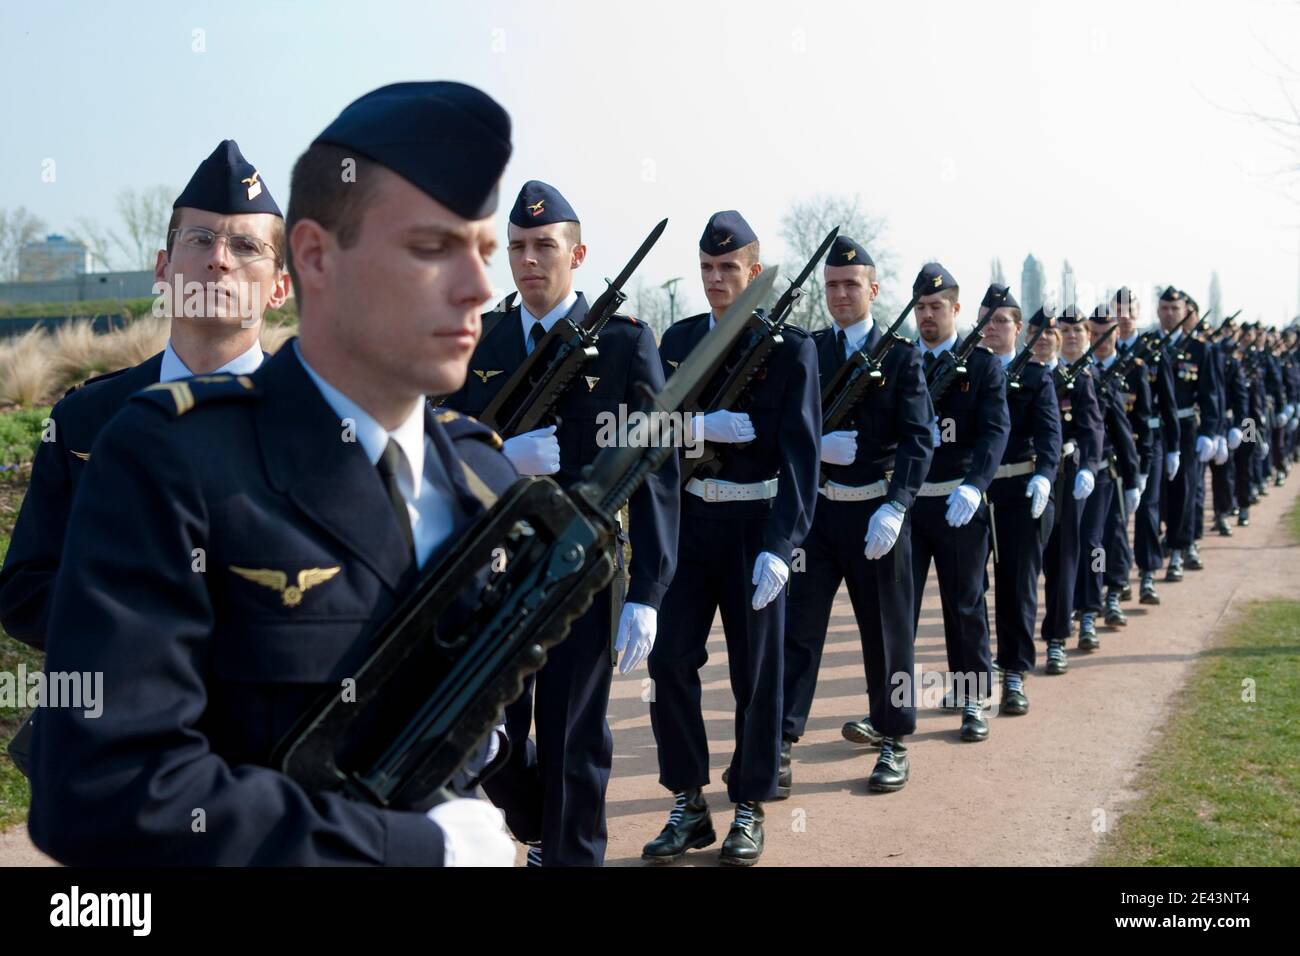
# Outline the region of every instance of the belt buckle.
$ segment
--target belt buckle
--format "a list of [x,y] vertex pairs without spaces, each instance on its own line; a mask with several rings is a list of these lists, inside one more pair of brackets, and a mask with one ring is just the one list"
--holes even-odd
[[704,490],[703,501],[716,503],[718,500],[718,492],[719,490],[717,482],[713,479],[706,479],[703,483],[703,492]]

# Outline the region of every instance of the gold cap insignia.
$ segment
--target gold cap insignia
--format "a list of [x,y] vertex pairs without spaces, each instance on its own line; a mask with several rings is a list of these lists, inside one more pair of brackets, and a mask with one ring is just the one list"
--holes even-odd
[[69,449],[70,453],[77,458],[84,461],[89,459],[91,452],[83,452]]
[[856,256],[856,249],[847,249],[843,254],[846,261],[852,261]]
[[535,217],[539,215],[543,212],[545,199],[542,199],[533,204],[529,204],[527,208],[530,210],[531,214]]
[[942,284],[942,275],[936,275],[933,280],[933,286],[938,289]]
[[503,370],[483,370],[473,369],[474,374],[478,376],[483,383],[486,383],[490,378],[503,373]]
[[679,362],[671,360],[666,360],[669,365],[675,369],[679,367]]
[[734,235],[730,234],[724,239],[718,242],[719,247],[724,247],[728,245],[733,241]]
[[340,566],[304,569],[298,572],[296,585],[289,585],[287,572],[270,569],[249,569],[231,565],[230,570],[243,578],[268,588],[281,594],[283,605],[288,608],[296,607],[301,603],[305,591],[332,578],[341,570]]
[[262,186],[259,180],[259,171],[255,170],[251,176],[240,181],[248,186],[247,193],[247,198],[250,202],[262,193]]

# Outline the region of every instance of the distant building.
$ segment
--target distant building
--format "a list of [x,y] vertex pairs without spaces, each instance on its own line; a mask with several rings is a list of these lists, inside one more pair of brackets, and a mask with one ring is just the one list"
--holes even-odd
[[1026,258],[1022,268],[1020,301],[1025,319],[1033,316],[1043,304],[1044,299],[1045,273],[1043,267],[1031,253]]
[[68,278],[39,281],[25,281],[0,283],[0,305],[15,305],[56,302],[77,302],[91,300],[114,300],[151,297],[153,293],[154,275],[152,271],[142,271],[82,273]]
[[67,279],[73,279],[87,272],[88,253],[85,245],[79,241],[55,234],[50,234],[42,241],[26,243],[19,249],[18,266],[18,282],[38,282]]

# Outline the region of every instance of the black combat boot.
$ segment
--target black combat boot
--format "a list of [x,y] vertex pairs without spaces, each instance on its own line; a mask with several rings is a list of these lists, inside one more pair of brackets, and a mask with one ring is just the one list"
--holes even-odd
[[842,736],[850,742],[872,746],[880,746],[883,737],[872,725],[868,715],[860,720],[846,722],[842,728]]
[[1068,664],[1065,652],[1065,646],[1063,641],[1048,641],[1048,647],[1047,660],[1045,666],[1045,673],[1049,675],[1061,675],[1067,672]]
[[662,831],[656,839],[644,846],[642,860],[658,863],[672,862],[684,855],[686,851],[710,846],[716,841],[716,835],[706,801],[700,788],[676,793],[674,806]]
[[736,805],[736,811],[731,828],[723,843],[719,860],[722,865],[751,866],[758,862],[764,848],[764,837],[763,830],[764,814],[761,803],[754,801],[742,801]]
[[1110,627],[1122,627],[1128,624],[1127,618],[1120,606],[1120,596],[1117,590],[1109,590],[1106,596],[1104,618],[1105,624]]
[[1023,676],[1020,672],[1007,671],[1003,673],[1002,692],[1002,698],[999,713],[1006,715],[1022,715],[1028,713],[1029,703],[1023,689]]
[[898,738],[883,737],[881,744],[881,753],[867,782],[868,789],[874,792],[892,792],[900,790],[904,787],[909,777],[910,767],[907,749]]

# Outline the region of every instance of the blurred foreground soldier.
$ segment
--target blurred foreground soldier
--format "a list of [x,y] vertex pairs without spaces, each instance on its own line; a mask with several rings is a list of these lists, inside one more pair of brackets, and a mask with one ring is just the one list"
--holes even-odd
[[[1002,363],[981,345],[965,360],[966,370],[936,404],[932,440],[936,450],[912,512],[913,621],[918,623],[926,580],[933,559],[941,599],[948,667],[955,680],[952,703],[962,709],[961,740],[971,742],[987,740],[989,729],[982,710],[991,691],[992,665],[985,593],[991,522],[986,497],[1006,447],[1010,425]],[[943,353],[953,349],[957,342],[956,319],[960,309],[958,283],[940,263],[928,263],[919,271],[912,288],[920,340],[918,346],[926,376]]]
[[1050,371],[1057,396],[1063,442],[1054,498],[1056,504],[1054,524],[1043,553],[1045,612],[1041,631],[1048,648],[1044,672],[1049,675],[1063,675],[1068,669],[1065,647],[1070,631],[1078,565],[1081,559],[1080,526],[1085,503],[1095,487],[1095,474],[1102,451],[1102,417],[1091,375],[1086,368],[1073,375],[1061,357],[1066,347],[1077,357],[1083,354],[1084,333],[1081,316],[1072,303],[1063,310],[1059,325],[1040,310],[1029,324],[1046,323],[1046,332],[1035,342],[1034,355]]
[[1203,465],[1215,455],[1220,417],[1213,363],[1204,344],[1191,338],[1182,327],[1188,320],[1186,294],[1170,286],[1162,293],[1158,306],[1159,324],[1169,335],[1165,348],[1173,373],[1180,432],[1182,468],[1166,483],[1166,539],[1171,552],[1165,580],[1174,582],[1183,580],[1185,559],[1190,555],[1195,566],[1201,567],[1200,559],[1194,548],[1196,483],[1203,480]]
[[[1162,502],[1167,476],[1175,474],[1181,466],[1180,441],[1180,422],[1178,418],[1172,366],[1163,350],[1149,352],[1147,360],[1138,359],[1126,376],[1126,388],[1134,404],[1129,416],[1135,435],[1143,435],[1141,413],[1144,400],[1149,400],[1150,410],[1146,419],[1144,441],[1148,448],[1149,460],[1134,522],[1132,553],[1139,572],[1139,601],[1145,605],[1157,605],[1161,602],[1154,583],[1155,576],[1165,563],[1160,531]],[[1118,325],[1116,348],[1122,357],[1139,345],[1138,331],[1139,303],[1128,287],[1122,287],[1111,301]],[[1146,395],[1144,399],[1140,382],[1145,377]],[[1127,566],[1124,571],[1124,580],[1129,576]]]
[[[1095,651],[1100,645],[1096,629],[1096,616],[1103,611],[1103,581],[1106,585],[1105,622],[1110,627],[1126,626],[1127,620],[1120,607],[1120,595],[1128,579],[1127,534],[1128,515],[1137,509],[1141,491],[1139,455],[1128,416],[1127,397],[1123,382],[1109,383],[1106,376],[1118,358],[1111,329],[1116,324],[1108,304],[1097,305],[1086,327],[1090,345],[1095,345],[1091,369],[1102,414],[1103,434],[1102,454],[1092,494],[1087,499],[1081,524],[1081,554],[1076,581],[1076,606],[1080,612],[1080,650]],[[1078,357],[1068,353],[1066,360]]]
[[1020,306],[1004,285],[990,285],[980,309],[981,318],[993,304],[1003,301],[983,331],[983,342],[1000,361],[1007,376],[1007,397],[1010,425],[1008,442],[988,494],[993,525],[997,663],[1003,674],[1000,714],[1023,715],[1029,707],[1023,679],[1035,666],[1034,630],[1038,606],[1038,580],[1042,568],[1043,548],[1053,523],[1052,491],[1061,458],[1061,425],[1055,390],[1046,366],[1025,356],[1018,359],[1015,347],[1023,326]]
[[7,632],[35,648],[44,647],[50,612],[50,597],[77,485],[87,468],[96,436],[134,393],[152,384],[212,373],[249,374],[264,360],[259,338],[264,310],[284,305],[290,287],[284,267],[284,222],[280,210],[257,169],[246,160],[233,140],[225,140],[201,163],[174,204],[164,249],[156,254],[155,281],[164,291],[160,303],[172,321],[166,349],[139,365],[97,377],[70,391],[52,410],[53,432],[37,449],[30,482],[0,577],[0,622]]
[[[822,435],[821,456],[824,476],[812,526],[804,545],[806,568],[793,576],[786,605],[782,791],[789,794],[788,749],[803,734],[812,703],[833,602],[841,581],[846,584],[860,632],[870,715],[845,725],[843,735],[853,742],[879,745],[882,751],[867,782],[870,790],[883,792],[901,790],[910,775],[904,736],[915,731],[914,641],[909,510],[932,457],[930,424],[933,413],[917,351],[901,343],[885,353],[882,383],[867,392],[844,429]],[[852,354],[875,349],[883,332],[872,323],[871,304],[879,290],[875,264],[861,244],[839,235],[827,257],[824,275],[827,306],[835,324],[814,333],[822,391]]]
[[[630,499],[631,574],[627,600],[619,612],[611,588],[601,590],[586,613],[573,622],[568,638],[551,650],[531,689],[506,710],[512,752],[507,766],[485,786],[488,794],[504,811],[515,835],[531,846],[529,864],[556,866],[603,865],[606,846],[605,795],[612,764],[613,740],[606,719],[612,678],[611,639],[622,653],[621,672],[628,672],[646,658],[655,642],[658,609],[673,574],[677,549],[679,485],[676,456],[672,456]],[[503,313],[486,315],[496,321],[475,350],[465,386],[443,404],[478,417],[545,335],[566,315],[579,325],[588,312],[588,300],[573,288],[573,275],[587,255],[577,214],[557,188],[533,179],[523,185],[509,216],[507,250],[520,301]],[[557,407],[559,423],[506,439],[503,451],[521,474],[555,474],[562,487],[572,485],[600,451],[600,417],[640,407],[644,388],[658,393],[665,379],[652,330],[633,318],[615,314],[599,334],[597,358],[588,361]],[[535,713],[536,752],[528,739]]]
[[[662,604],[660,635],[649,657],[653,694],[649,705],[662,785],[674,793],[674,805],[659,836],[644,846],[643,860],[664,863],[717,840],[702,788],[709,782],[709,757],[699,672],[707,660],[707,640],[715,614],[721,610],[735,709],[735,744],[725,782],[736,813],[719,855],[722,864],[748,866],[757,862],[764,848],[762,803],[777,796],[781,758],[783,622],[792,555],[810,530],[817,493],[821,410],[815,345],[807,334],[788,325],[782,329],[783,340],[757,374],[746,410],[719,409],[699,417],[705,442],[721,445],[722,467],[716,478],[689,480],[683,492],[678,568]],[[678,321],[664,333],[660,348],[667,376],[708,335],[719,317],[761,272],[758,238],[739,212],[729,210],[712,215],[700,239],[699,262],[710,312]]]
[[366,656],[374,630],[409,591],[419,574],[515,475],[491,430],[453,412],[434,414],[424,395],[450,393],[462,385],[479,330],[479,308],[491,292],[484,262],[494,246],[492,217],[501,173],[511,150],[509,117],[489,96],[463,84],[420,82],[383,87],[349,105],[295,164],[288,220],[289,264],[299,301],[302,334],[251,375],[213,375],[155,385],[137,394],[101,434],[83,480],[98,493],[77,496],[55,592],[46,663],[49,672],[103,673],[100,714],[46,705],[36,729],[30,834],[38,846],[61,862],[76,865],[511,864],[514,853],[499,811],[483,801],[454,799],[425,812],[382,809],[333,794],[312,794],[269,765],[275,747],[306,709],[343,682]]

